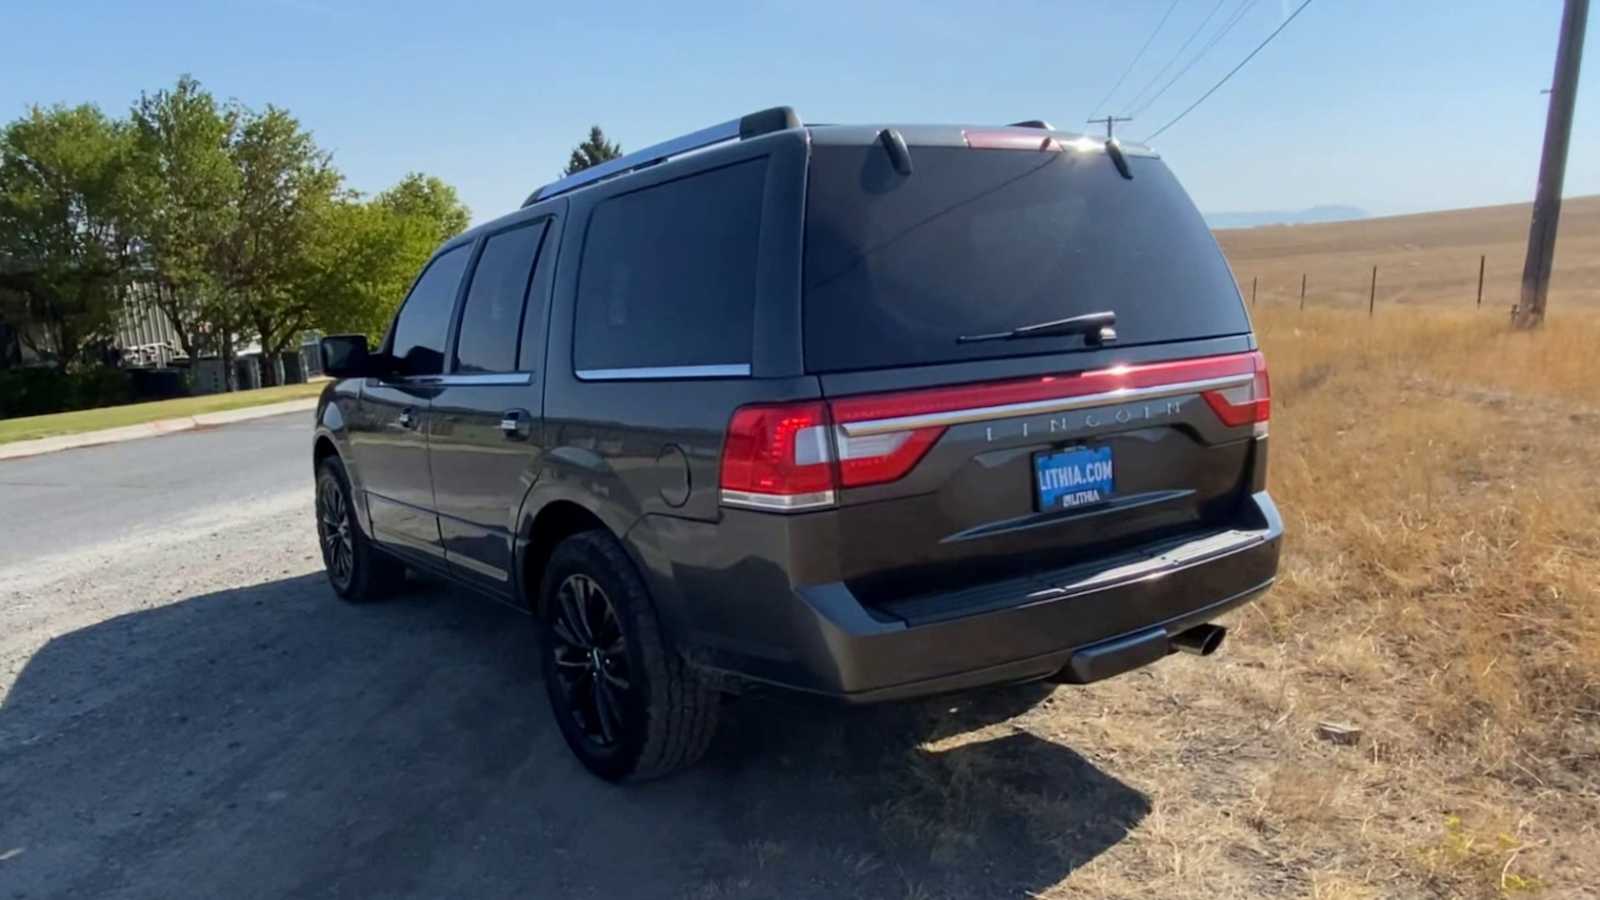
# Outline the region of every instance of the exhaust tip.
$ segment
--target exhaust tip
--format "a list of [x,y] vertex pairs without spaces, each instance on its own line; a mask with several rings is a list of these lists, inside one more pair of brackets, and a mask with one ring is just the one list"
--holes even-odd
[[1172,646],[1178,650],[1204,657],[1212,654],[1221,646],[1226,634],[1226,628],[1210,624],[1201,624],[1171,637]]

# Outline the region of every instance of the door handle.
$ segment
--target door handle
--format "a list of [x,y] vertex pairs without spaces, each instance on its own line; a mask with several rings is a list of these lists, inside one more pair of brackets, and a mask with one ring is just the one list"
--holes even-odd
[[514,409],[503,413],[499,425],[500,430],[507,439],[521,439],[527,437],[530,430],[531,416],[526,410]]
[[403,428],[410,429],[415,426],[415,409],[409,407],[402,410],[397,417],[397,423]]

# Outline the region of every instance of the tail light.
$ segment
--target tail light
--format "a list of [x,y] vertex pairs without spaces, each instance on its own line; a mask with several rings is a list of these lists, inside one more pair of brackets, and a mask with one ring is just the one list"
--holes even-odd
[[746,406],[737,410],[730,422],[721,470],[721,500],[726,504],[770,510],[796,511],[833,505],[837,487],[859,487],[897,480],[909,472],[944,431],[943,427],[910,429],[853,438],[834,426],[840,413],[860,415],[839,401],[831,406],[821,401],[795,404]]
[[1229,427],[1240,427],[1248,424],[1253,426],[1253,433],[1258,437],[1267,435],[1270,416],[1270,388],[1267,368],[1263,354],[1258,351],[1247,355],[1253,377],[1248,384],[1220,390],[1204,391],[1202,396],[1221,422]]
[[737,409],[729,425],[721,469],[721,498],[724,503],[773,510],[797,510],[832,505],[836,483],[832,446],[829,440],[830,417],[827,406],[821,401],[796,404],[748,406]]
[[1265,436],[1270,412],[1269,382],[1263,354],[1251,353],[1114,367],[1077,373],[786,404],[745,406],[735,412],[729,426],[721,470],[721,497],[723,504],[775,511],[798,511],[832,506],[838,490],[897,481],[912,470],[950,425],[1137,401],[1144,398],[1200,394],[1220,421],[1231,428],[1252,425],[1256,436]]

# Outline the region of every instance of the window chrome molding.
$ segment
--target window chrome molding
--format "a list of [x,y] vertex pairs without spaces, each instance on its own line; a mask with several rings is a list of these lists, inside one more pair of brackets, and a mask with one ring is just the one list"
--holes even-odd
[[575,374],[580,380],[594,381],[658,380],[722,378],[743,378],[751,376],[751,366],[747,364],[716,364],[655,367],[643,367],[575,370]]
[[1127,388],[1091,394],[872,420],[842,423],[838,426],[848,437],[859,437],[926,427],[959,425],[988,420],[1070,411],[1095,407],[1153,400],[1238,386],[1251,383],[1254,376],[1251,372],[1235,375],[1141,388]]
[[532,373],[522,372],[520,373],[468,373],[439,375],[413,376],[405,379],[400,383],[427,386],[510,386],[531,384],[533,378]]
[[835,492],[831,490],[792,495],[782,495],[748,492],[726,489],[721,489],[720,500],[723,505],[773,512],[796,512],[831,507],[835,502]]

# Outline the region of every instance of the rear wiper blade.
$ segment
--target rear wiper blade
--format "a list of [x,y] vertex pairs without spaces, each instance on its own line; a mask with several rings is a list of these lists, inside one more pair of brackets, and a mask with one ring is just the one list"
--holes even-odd
[[1082,335],[1089,345],[1099,345],[1116,340],[1115,324],[1116,314],[1112,311],[1100,311],[1057,320],[1020,326],[1009,331],[961,336],[955,340],[959,344],[987,341]]

